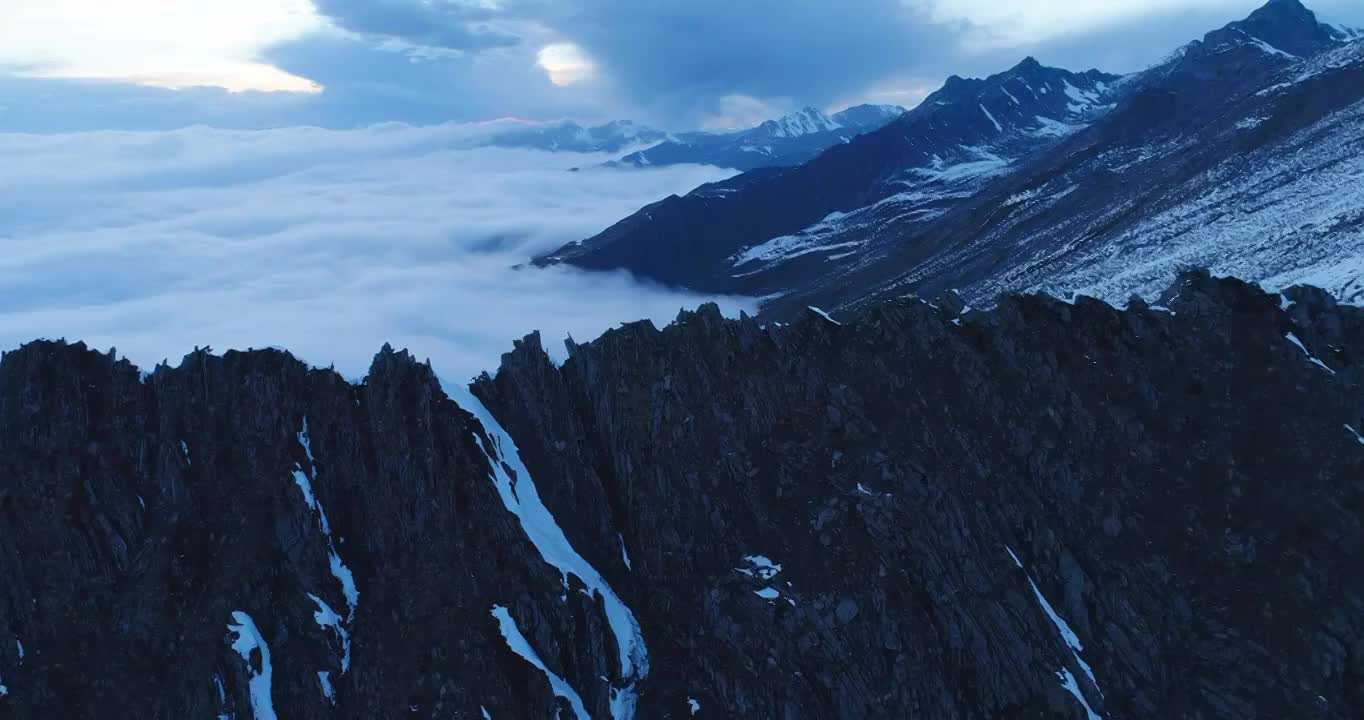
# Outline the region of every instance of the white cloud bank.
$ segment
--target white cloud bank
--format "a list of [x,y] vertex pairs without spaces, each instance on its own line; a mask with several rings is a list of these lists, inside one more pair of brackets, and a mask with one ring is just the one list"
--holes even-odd
[[[462,147],[472,130],[462,126],[413,127],[391,124],[352,132],[301,128],[245,132],[195,128],[163,133],[0,134],[0,304],[0,348],[10,349],[35,338],[67,338],[118,351],[146,369],[166,357],[174,363],[196,345],[223,350],[282,345],[315,365],[333,364],[348,377],[360,377],[383,342],[409,348],[454,381],[494,367],[515,338],[539,328],[552,352],[562,353],[561,338],[590,339],[620,322],[649,317],[661,324],[705,299],[642,285],[623,275],[585,274],[566,269],[511,271],[531,255],[596,233],[646,203],[731,174],[715,167],[681,166],[642,171],[595,168],[606,156]],[[727,300],[721,306],[734,313],[745,301]]]
[[320,89],[313,83],[256,60],[270,45],[297,38],[325,26],[309,0],[235,0],[231,3],[194,0],[4,0],[0,28],[0,65],[12,63],[39,77],[116,80],[163,87],[217,86],[232,90],[276,90],[314,92]]

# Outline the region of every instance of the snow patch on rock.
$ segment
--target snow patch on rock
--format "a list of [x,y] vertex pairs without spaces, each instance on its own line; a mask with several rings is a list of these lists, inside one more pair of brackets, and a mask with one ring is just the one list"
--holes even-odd
[[[231,613],[235,624],[229,622],[228,631],[236,636],[231,645],[247,665],[247,674],[249,678],[249,690],[254,720],[277,720],[271,697],[272,667],[270,651],[252,618],[245,611],[235,611]],[[253,650],[259,659],[259,664],[253,662]]]
[[325,510],[314,493],[313,484],[317,476],[316,459],[311,448],[307,417],[305,416],[296,437],[307,458],[309,467],[306,471],[296,462],[292,473],[294,481],[302,494],[307,507],[318,517],[319,526],[327,543],[329,570],[340,586],[342,594],[347,603],[347,613],[344,619],[319,597],[311,593],[307,596],[320,608],[313,614],[319,626],[333,631],[337,637],[342,649],[340,664],[342,674],[349,670],[351,653],[349,625],[353,622],[358,603],[359,594],[352,571],[345,565],[337,551]]
[[1068,624],[1054,609],[1041,592],[1012,549],[1006,546],[1007,551],[1018,568],[1023,570],[1036,599],[1057,630],[1065,643],[1071,651],[1077,663],[1085,673],[1093,686],[1102,695],[1102,691],[1097,682],[1092,669],[1084,660],[1080,654],[1083,647],[1078,637]]
[[546,675],[554,695],[567,701],[573,709],[577,720],[593,720],[587,712],[579,694],[561,677],[550,671],[516,625],[507,608],[495,605],[490,612],[498,622],[500,631],[510,649]]
[[568,574],[578,577],[590,592],[601,597],[617,647],[622,676],[627,684],[620,688],[613,687],[611,704],[615,720],[628,720],[633,717],[636,682],[647,676],[649,668],[647,650],[639,623],[633,614],[597,570],[573,548],[555,519],[540,499],[533,479],[521,459],[515,442],[481,401],[465,388],[456,388],[458,404],[478,419],[488,437],[491,446],[485,446],[483,438],[474,433],[473,438],[485,455],[492,470],[492,480],[507,510],[515,516],[531,542],[545,561],[560,571],[566,589]]

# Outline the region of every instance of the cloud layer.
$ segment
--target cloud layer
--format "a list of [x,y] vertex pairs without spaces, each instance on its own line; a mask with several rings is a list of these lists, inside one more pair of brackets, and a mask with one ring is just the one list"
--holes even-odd
[[395,40],[418,46],[455,50],[474,51],[517,45],[521,39],[512,34],[488,28],[486,22],[497,19],[501,12],[481,3],[419,0],[312,0],[316,10],[344,30],[383,39]]
[[259,50],[319,31],[325,25],[313,10],[311,0],[235,0],[229,3],[200,0],[144,0],[113,2],[90,0],[5,0],[0,25],[0,66],[13,65],[35,76],[133,81],[160,86],[182,87],[194,82],[238,89],[299,89],[312,87],[306,80],[286,76],[278,70],[256,62]]
[[[553,350],[567,334],[587,340],[619,322],[648,317],[662,323],[703,299],[635,283],[624,275],[586,276],[569,270],[515,271],[509,268],[535,252],[595,233],[645,203],[723,177],[727,171],[699,166],[640,171],[593,168],[604,157],[493,149],[460,149],[474,129],[453,125],[422,128],[389,125],[353,131],[306,129],[242,132],[197,128],[161,133],[0,134],[0,152],[7,160],[0,181],[0,347],[9,348],[38,337],[80,339],[102,349],[114,347],[144,367],[207,344],[217,349],[285,346],[307,361],[359,377],[382,342],[410,348],[453,380],[493,367],[513,339],[537,328]],[[725,301],[734,313],[742,303]]]
[[851,0],[791,3],[786,0],[700,0],[649,2],[630,0],[599,0],[575,4],[571,11],[547,15],[547,23],[602,64],[622,93],[657,114],[680,118],[696,112],[715,112],[722,97],[740,95],[763,99],[788,98],[820,105],[885,77],[892,69],[946,53],[954,40],[951,30],[933,23],[921,10],[902,0]]
[[[299,124],[346,128],[382,121],[425,123],[515,117],[596,121],[630,118],[677,130],[733,122],[735,99],[772,110],[814,105],[832,109],[867,100],[912,104],[950,75],[982,76],[1011,67],[1026,54],[1069,69],[1139,70],[1206,32],[1251,12],[1263,0],[1129,0],[1078,6],[1070,0],[1042,0],[1024,5],[982,0],[746,0],[286,0],[246,0],[228,7],[212,0],[147,0],[139,12],[83,0],[9,0],[16,5],[0,27],[0,126],[0,130],[178,127],[198,122],[230,127],[271,127]],[[238,88],[285,86],[284,79],[315,82],[324,92],[300,98],[206,90],[160,94],[132,84],[80,83],[72,79],[113,78],[178,87],[224,72],[238,74]],[[1308,3],[1324,20],[1364,26],[1364,4],[1354,0],[1312,0]],[[36,73],[55,79],[23,81],[17,76]]]

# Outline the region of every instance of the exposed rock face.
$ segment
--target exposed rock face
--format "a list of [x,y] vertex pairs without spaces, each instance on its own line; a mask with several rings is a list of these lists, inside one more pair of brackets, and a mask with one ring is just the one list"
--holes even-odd
[[[648,670],[623,671],[606,595],[577,573],[564,580],[510,506],[533,504],[530,479],[519,473],[505,502],[484,449],[517,467],[510,444],[447,398],[429,368],[385,348],[360,386],[274,351],[195,355],[140,379],[136,368],[80,346],[34,342],[0,361],[0,685],[0,717],[267,717],[251,701],[264,676],[278,718],[573,717],[542,672],[509,647],[493,608],[502,606],[533,652],[594,718],[623,717],[633,680],[639,718],[696,717],[846,718],[1353,717],[1364,700],[1364,577],[1360,573],[1364,479],[1364,312],[1308,288],[1272,296],[1239,282],[1188,273],[1152,308],[1010,296],[988,313],[908,300],[880,306],[845,326],[811,313],[787,327],[726,320],[708,306],[661,330],[635,323],[579,347],[557,368],[530,335],[472,390],[517,442],[519,458],[571,547],[634,614],[648,649]],[[251,619],[270,658],[242,638],[255,637],[234,611]],[[318,671],[328,672],[336,705],[324,697]]]

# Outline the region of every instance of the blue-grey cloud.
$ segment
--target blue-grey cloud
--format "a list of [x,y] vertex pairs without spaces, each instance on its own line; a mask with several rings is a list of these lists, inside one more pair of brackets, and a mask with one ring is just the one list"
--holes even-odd
[[[965,43],[982,29],[931,22],[923,4],[894,0],[747,0],[503,0],[496,4],[426,0],[316,0],[320,10],[352,35],[323,32],[268,49],[261,59],[326,86],[320,96],[257,93],[233,94],[211,89],[169,91],[124,84],[18,78],[0,67],[0,128],[51,131],[90,128],[165,128],[199,124],[255,128],[299,124],[346,128],[387,121],[422,123],[482,120],[506,116],[540,119],[572,118],[592,122],[629,117],[673,129],[689,129],[724,112],[738,96],[758,108],[856,102],[871,90],[888,91],[887,100],[912,101],[913,93],[897,95],[892,91],[933,89],[949,74],[981,76],[1009,68],[1026,54],[1062,67],[1126,72],[1141,69],[1209,30],[1245,15],[1258,3],[1247,0],[1243,6],[1190,2],[1187,8],[1147,12],[1132,20],[1055,37],[1036,43],[976,52]],[[571,42],[583,48],[599,68],[596,81],[565,87],[554,86],[536,64],[536,51],[546,42]],[[1364,27],[1364,4],[1354,0],[1319,0],[1310,4],[1326,20]]]
[[234,94],[217,88],[164,89],[119,82],[20,77],[0,69],[0,131],[59,132],[97,129],[164,130],[196,125],[248,129],[306,125],[345,129],[386,122],[421,124],[479,121],[510,116],[531,119],[577,118],[593,121],[614,119],[629,112],[613,99],[595,90],[556,87],[534,64],[534,49],[525,46],[498,51],[507,55],[496,61],[456,54],[419,59],[396,50],[380,48],[359,38],[320,33],[271,48],[262,59],[291,73],[314,80],[326,88],[321,94],[247,92]]
[[793,3],[786,0],[653,0],[595,0],[589,3],[557,3],[544,7],[546,23],[596,59],[625,96],[666,116],[683,117],[714,111],[721,98],[736,94],[764,98],[789,98],[800,104],[823,105],[921,63],[937,64],[939,57],[955,54],[956,29],[931,22],[923,10],[900,0],[849,0]]
[[[466,45],[478,50],[476,42],[422,41],[423,37],[438,37],[440,27],[458,35],[473,28],[537,26],[543,36],[580,45],[599,66],[604,81],[615,91],[612,97],[593,96],[592,102],[643,113],[653,122],[682,128],[719,113],[727,97],[741,96],[813,106],[854,99],[868,90],[897,84],[932,88],[949,74],[984,75],[1009,67],[1029,53],[1048,63],[1078,69],[1097,68],[1118,72],[1139,70],[1206,32],[1245,15],[1259,3],[1249,0],[1242,6],[1191,2],[1183,8],[1150,11],[1124,22],[1051,37],[1043,41],[978,52],[966,45],[983,31],[964,23],[933,22],[931,8],[948,0],[849,0],[792,3],[787,0],[650,0],[504,0],[492,6],[479,3],[426,0],[319,0],[319,7],[347,28],[440,47]],[[494,69],[500,65],[529,68],[533,65],[523,53],[479,65],[484,76],[467,78],[475,90],[525,88],[533,73],[508,78]],[[1364,6],[1354,0],[1319,0],[1310,4],[1328,21],[1364,25]],[[564,97],[584,94],[580,88],[544,104],[562,110]],[[542,83],[527,92],[538,96],[552,86]],[[501,41],[511,45],[514,36],[503,33]],[[478,79],[497,79],[479,86]]]
[[535,48],[524,45],[497,51],[496,57],[457,54],[420,58],[333,35],[317,35],[272,48],[265,59],[288,72],[315,80],[327,89],[308,104],[314,123],[329,127],[354,127],[393,120],[412,123],[466,122],[508,117],[536,120],[578,119],[590,123],[633,117],[635,108],[612,93],[610,86],[558,87],[535,64]]
[[487,23],[499,17],[499,12],[486,6],[454,0],[312,0],[318,12],[342,28],[360,34],[402,41],[414,45],[445,49],[475,51],[515,45],[521,40],[515,35],[489,27]]
[[254,92],[232,93],[216,88],[194,88],[175,90],[106,81],[36,78],[8,75],[0,66],[0,131],[39,132],[59,132],[98,129],[164,130],[196,125],[217,125],[227,127],[265,127],[294,124],[309,124],[314,97],[300,94]]

